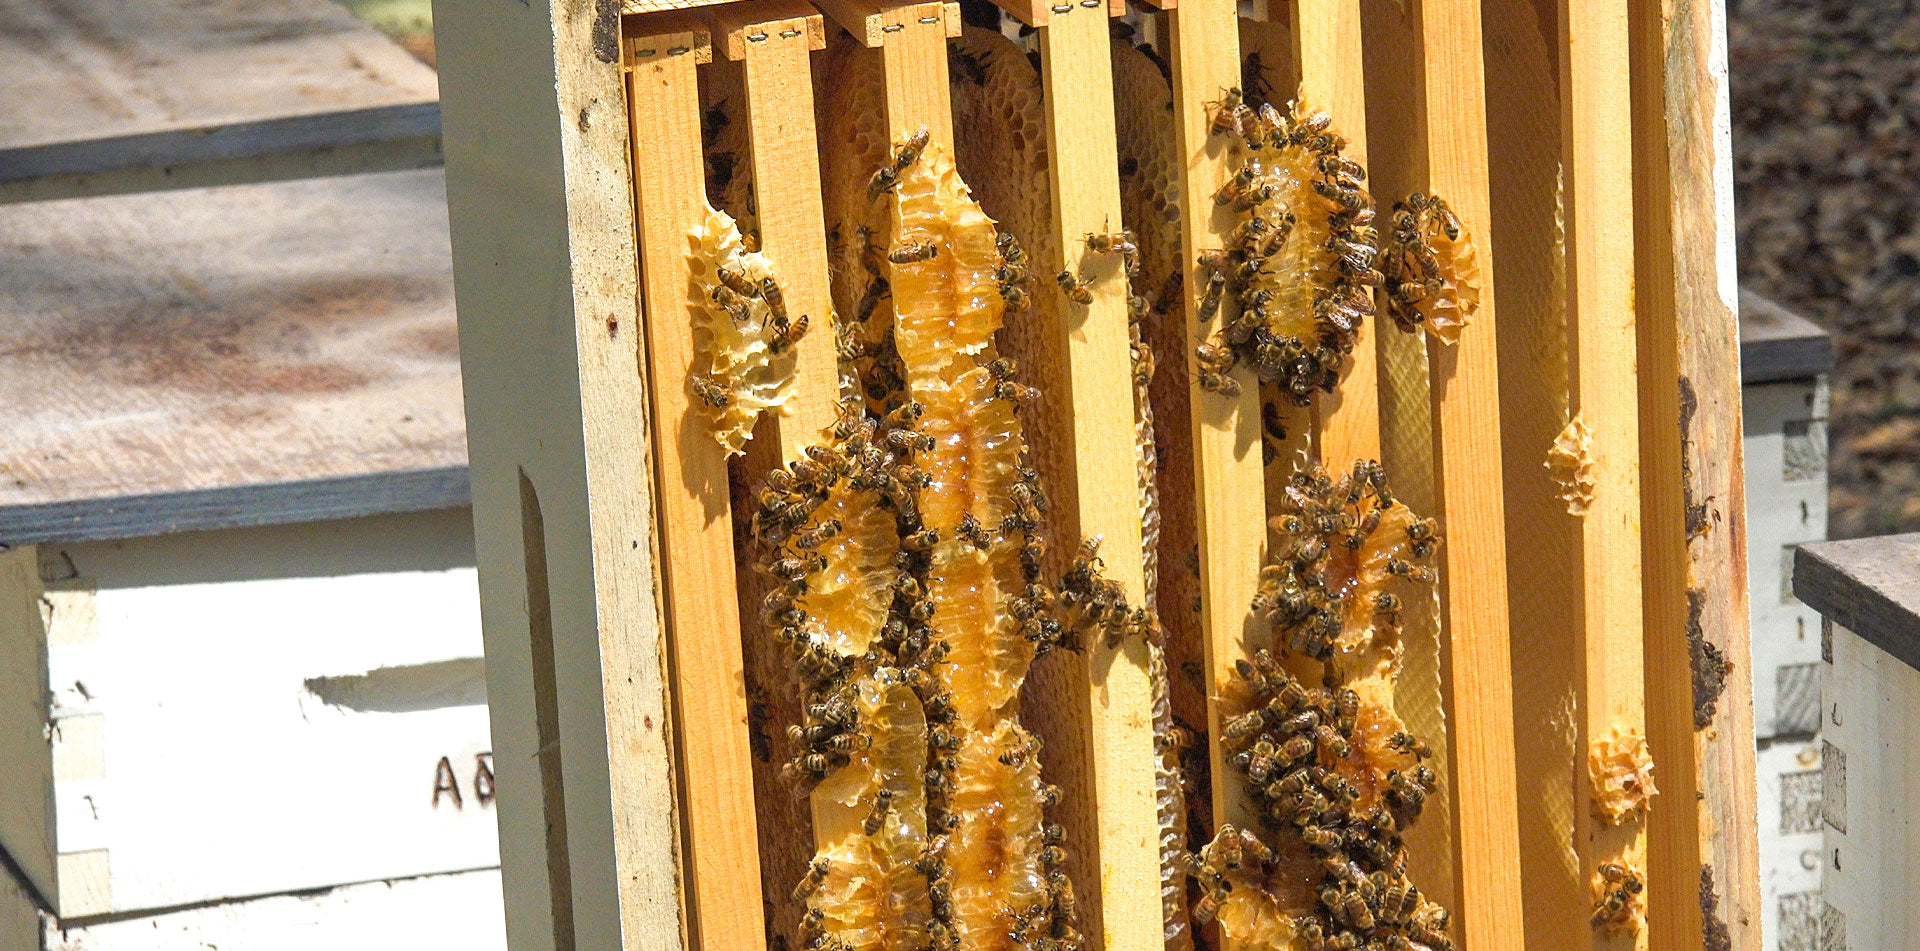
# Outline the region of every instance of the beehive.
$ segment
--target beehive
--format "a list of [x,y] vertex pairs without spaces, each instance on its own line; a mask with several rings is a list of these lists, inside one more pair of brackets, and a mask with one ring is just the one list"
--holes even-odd
[[[442,80],[496,737],[499,768],[510,937],[519,947],[847,948],[1748,946],[1754,914],[1751,830],[1714,817],[1751,813],[1751,728],[1740,675],[1706,697],[1700,656],[1743,656],[1737,385],[1709,117],[1720,99],[1710,6],[1669,19],[1655,2],[1301,3],[1243,20],[1235,4],[779,2],[688,4],[558,5],[549,17],[442,10]],[[710,237],[720,211],[759,246],[752,255]]]

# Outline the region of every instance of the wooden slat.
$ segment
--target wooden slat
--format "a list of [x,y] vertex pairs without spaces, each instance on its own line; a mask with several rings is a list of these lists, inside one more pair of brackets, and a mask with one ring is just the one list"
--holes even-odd
[[[809,314],[814,323],[808,335],[797,344],[794,390],[783,415],[761,422],[761,436],[747,446],[748,469],[755,474],[799,458],[808,445],[819,443],[838,415],[838,361],[834,343],[821,180],[810,52],[825,46],[824,23],[809,3],[776,3],[717,8],[714,20],[731,58],[736,48],[743,63],[752,176],[762,249],[770,257],[792,312]],[[833,842],[858,825],[863,816],[817,793],[810,800],[813,839],[819,844]],[[762,855],[763,861],[779,864],[773,856]],[[776,681],[769,690],[788,686]],[[765,38],[748,42],[749,34]]]
[[1437,515],[1446,539],[1440,551],[1445,706],[1452,737],[1449,765],[1456,855],[1457,935],[1473,951],[1521,948],[1521,914],[1506,581],[1506,557],[1500,435],[1495,297],[1493,283],[1480,13],[1478,0],[1421,0],[1411,6],[1421,94],[1414,95],[1418,137],[1410,149],[1423,156],[1427,188],[1448,200],[1476,245],[1483,274],[1479,314],[1452,347],[1429,338]]
[[1118,18],[1126,14],[1125,0],[993,0],[996,4],[1028,26],[1043,27],[1051,23],[1054,17],[1089,9],[1105,7],[1109,16]]
[[641,269],[653,414],[661,550],[672,554],[663,564],[671,650],[688,877],[684,891],[697,947],[756,951],[764,947],[758,851],[727,469],[724,453],[692,406],[687,380],[696,356],[688,323],[688,234],[704,221],[703,153],[696,67],[705,38],[690,32],[630,36],[626,42]]
[[[1092,278],[1094,300],[1090,306],[1063,304],[1056,346],[1064,354],[1072,409],[1069,438],[1075,448],[1071,472],[1061,473],[1051,489],[1065,538],[1101,537],[1107,575],[1124,586],[1130,604],[1146,603],[1135,461],[1132,365],[1128,332],[1126,276],[1119,255],[1088,252],[1086,235],[1122,226],[1108,23],[1099,9],[1077,8],[1054,16],[1039,33],[1056,235],[1065,260],[1046,263]],[[1091,777],[1094,828],[1074,829],[1083,868],[1097,869],[1098,894],[1091,910],[1105,951],[1143,951],[1160,948],[1160,870],[1154,781],[1157,759],[1152,726],[1152,692],[1146,642],[1131,639],[1115,648],[1091,643],[1084,657],[1086,676],[1065,678],[1075,695],[1063,707],[1076,713],[1085,736],[1085,775]]]
[[[1756,803],[1740,400],[1742,373],[1730,223],[1731,190],[1724,5],[1635,0],[1631,6],[1640,381],[1648,730],[1664,796],[1649,819],[1649,945],[1656,948],[1715,947],[1720,934],[1735,948],[1756,947],[1760,940],[1757,829],[1743,817],[1755,815]],[[1694,652],[1711,648],[1735,664],[1720,693],[1695,684]]]
[[438,166],[441,162],[439,105],[429,102],[287,117],[4,149],[0,149],[0,204],[357,174]]
[[[1367,154],[1365,77],[1361,43],[1360,5],[1342,0],[1296,0],[1289,8],[1296,63],[1300,77],[1299,97],[1313,108],[1326,110],[1334,117],[1334,128],[1348,140],[1346,155],[1366,168]],[[1335,474],[1347,471],[1356,459],[1381,460],[1381,430],[1375,321],[1363,322],[1352,356],[1334,393],[1317,395],[1313,409],[1314,440],[1320,462]]]
[[[1201,250],[1225,247],[1234,225],[1230,212],[1217,208],[1213,197],[1230,173],[1226,140],[1210,135],[1211,118],[1203,103],[1219,100],[1223,90],[1241,82],[1234,0],[1188,0],[1167,14],[1175,119],[1180,141],[1183,203],[1181,257],[1186,274],[1184,320],[1188,335],[1183,349],[1190,379],[1194,520],[1198,542],[1201,605],[1199,622],[1209,696],[1230,679],[1235,659],[1248,657],[1268,640],[1250,607],[1257,588],[1266,537],[1264,518],[1248,517],[1248,500],[1264,499],[1259,390],[1252,369],[1244,365],[1233,370],[1241,392],[1230,398],[1199,387],[1194,349],[1228,314],[1217,316],[1212,326],[1199,322],[1199,301],[1206,282],[1196,259]],[[1218,703],[1207,704],[1214,824],[1252,825],[1258,820],[1244,785],[1229,780],[1233,774],[1222,741],[1224,715]],[[1188,499],[1165,499],[1163,505],[1188,505]]]
[[959,34],[961,22],[957,3],[925,2],[901,4],[890,0],[816,0],[820,9],[869,47],[881,48],[888,135],[897,142],[922,126],[928,127],[932,141],[951,150],[953,145],[946,39]]
[[295,524],[383,514],[466,507],[469,502],[468,470],[464,465],[363,475],[14,506],[0,508],[0,544],[15,545],[127,539],[156,535],[267,525]]
[[730,52],[738,48],[744,67],[753,184],[762,251],[769,257],[792,313],[810,315],[811,331],[797,343],[794,394],[783,415],[775,418],[776,436],[783,462],[798,458],[805,446],[817,442],[837,416],[838,372],[833,330],[810,53],[825,46],[821,17],[805,3],[757,4],[720,8],[715,18]]
[[[1645,821],[1636,818],[1615,826],[1597,817],[1586,766],[1589,751],[1616,731],[1646,735],[1643,624],[1641,604],[1640,455],[1634,296],[1632,129],[1626,0],[1566,0],[1560,7],[1563,166],[1566,171],[1566,235],[1568,320],[1574,336],[1572,410],[1592,434],[1593,499],[1580,525],[1583,576],[1581,674],[1574,789],[1575,844],[1582,881],[1606,861],[1646,870]],[[1611,939],[1593,929],[1594,948],[1648,948],[1646,932]]]

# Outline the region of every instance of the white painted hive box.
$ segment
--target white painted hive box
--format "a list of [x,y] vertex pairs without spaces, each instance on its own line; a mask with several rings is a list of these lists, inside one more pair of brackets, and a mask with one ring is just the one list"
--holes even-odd
[[8,621],[5,702],[10,771],[0,842],[63,918],[156,909],[214,900],[497,865],[484,676],[467,514],[451,511],[45,547],[2,555]]

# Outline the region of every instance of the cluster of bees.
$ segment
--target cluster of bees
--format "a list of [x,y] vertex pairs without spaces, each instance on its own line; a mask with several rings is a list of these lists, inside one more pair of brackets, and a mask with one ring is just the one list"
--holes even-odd
[[1206,279],[1200,305],[1201,320],[1209,322],[1220,312],[1222,299],[1230,295],[1239,307],[1197,350],[1198,380],[1208,390],[1232,395],[1240,388],[1229,372],[1244,360],[1256,368],[1258,377],[1303,405],[1315,391],[1332,391],[1343,359],[1354,348],[1362,321],[1373,314],[1372,288],[1380,285],[1372,200],[1364,188],[1365,170],[1343,155],[1345,140],[1331,129],[1331,116],[1297,106],[1284,113],[1269,103],[1253,109],[1235,87],[1218,106],[1212,131],[1235,136],[1237,170],[1216,195],[1218,205],[1231,207],[1240,221],[1229,248],[1203,252],[1198,262]]
[[1378,462],[1358,461],[1349,476],[1336,481],[1321,470],[1295,472],[1285,492],[1291,510],[1272,519],[1270,526],[1278,536],[1275,559],[1263,569],[1254,608],[1264,611],[1280,643],[1292,651],[1325,664],[1347,668],[1350,657],[1369,656],[1369,648],[1397,643],[1402,597],[1391,590],[1395,582],[1431,583],[1436,577],[1426,564],[1438,543],[1436,522],[1419,518],[1394,499]]
[[790,316],[781,286],[765,256],[754,249],[730,216],[710,209],[694,235],[695,247],[690,259],[690,307],[697,360],[689,369],[689,390],[712,421],[714,438],[731,454],[742,450],[760,413],[783,403],[789,397],[795,360],[793,345],[809,331],[808,315]]
[[[1255,805],[1258,830],[1225,825],[1192,862],[1205,895],[1194,911],[1198,920],[1218,919],[1229,936],[1250,946],[1361,949],[1449,949],[1446,910],[1424,898],[1406,875],[1407,856],[1400,833],[1418,817],[1437,782],[1426,743],[1409,733],[1391,707],[1401,601],[1389,588],[1434,580],[1423,564],[1438,543],[1433,521],[1417,518],[1393,498],[1380,465],[1362,460],[1340,480],[1314,469],[1295,474],[1285,492],[1287,511],[1272,521],[1279,538],[1254,603],[1271,621],[1282,654],[1262,650],[1238,661],[1220,700],[1232,713],[1222,721],[1220,740],[1230,752],[1227,760]],[[1322,685],[1309,687],[1294,672],[1315,661],[1322,672]]]
[[[1037,395],[991,344],[1001,316],[1030,305],[1032,262],[971,203],[948,158],[921,129],[896,144],[865,190],[872,203],[892,202],[892,229],[871,218],[856,229],[866,283],[837,329],[847,411],[822,444],[769,476],[753,526],[771,584],[760,619],[790,649],[804,689],[786,773],[799,789],[856,809],[847,839],[824,844],[795,891],[807,951],[990,946],[1062,951],[1082,944],[1061,826],[1044,818],[1061,793],[1039,779],[1039,740],[1017,722],[1017,692],[1032,658],[1093,642],[1157,636],[1154,618],[1101,573],[1098,538],[1082,543],[1055,587],[1043,583],[1045,495],[1025,460],[1017,409]],[[1273,521],[1282,541],[1255,600],[1290,653],[1326,665],[1325,685],[1309,688],[1267,651],[1238,663],[1237,688],[1251,703],[1223,726],[1231,764],[1259,803],[1258,829],[1227,826],[1198,854],[1172,845],[1180,870],[1203,886],[1193,917],[1229,925],[1239,903],[1277,903],[1294,948],[1448,949],[1447,915],[1408,881],[1401,831],[1418,816],[1436,781],[1425,748],[1372,693],[1343,685],[1352,660],[1396,645],[1402,583],[1430,582],[1436,528],[1395,502],[1376,463],[1337,481],[1319,472],[1298,474],[1287,489],[1293,510]],[[1389,313],[1403,329],[1458,330],[1478,293],[1459,273],[1472,251],[1446,203],[1415,194],[1398,205],[1382,252],[1363,172],[1324,112],[1249,105],[1235,89],[1215,114],[1214,133],[1235,136],[1236,173],[1215,198],[1239,218],[1229,247],[1202,254],[1202,320],[1224,319],[1197,352],[1202,387],[1232,394],[1241,361],[1298,404],[1331,389],[1381,286]],[[1152,357],[1136,325],[1152,308],[1135,287],[1141,252],[1131,232],[1087,233],[1083,270],[1055,275],[1067,301],[1093,303],[1091,255],[1117,255],[1127,277],[1137,388],[1152,377]],[[778,285],[719,269],[705,297],[716,308],[766,308],[769,353],[784,352],[808,324],[775,315]],[[1276,900],[1281,880],[1311,882],[1310,894]],[[1161,737],[1177,765],[1176,727]]]
[[1261,903],[1289,904],[1275,894],[1289,883],[1318,882],[1280,912],[1287,922],[1270,921],[1266,927],[1289,930],[1297,948],[1356,949],[1449,948],[1446,910],[1424,898],[1408,878],[1401,831],[1417,817],[1436,779],[1425,763],[1426,745],[1400,729],[1387,736],[1383,750],[1366,750],[1369,712],[1355,690],[1332,686],[1306,687],[1265,650],[1237,663],[1237,688],[1245,692],[1250,708],[1226,721],[1222,736],[1235,751],[1228,761],[1249,786],[1266,838],[1249,828],[1225,827],[1195,859],[1197,875],[1206,892],[1195,912],[1202,922],[1218,917],[1231,935],[1255,946],[1288,946],[1274,934],[1247,933]]
[[1428,333],[1447,343],[1456,343],[1460,332],[1477,309],[1479,299],[1477,258],[1461,223],[1442,198],[1415,192],[1394,205],[1390,234],[1379,263],[1386,287],[1386,312],[1400,329],[1410,332],[1424,326]]
[[1593,887],[1596,894],[1596,903],[1589,921],[1593,927],[1603,929],[1608,936],[1617,936],[1624,933],[1637,932],[1644,921],[1644,880],[1638,871],[1629,866],[1613,862],[1606,862],[1599,865],[1594,877]]

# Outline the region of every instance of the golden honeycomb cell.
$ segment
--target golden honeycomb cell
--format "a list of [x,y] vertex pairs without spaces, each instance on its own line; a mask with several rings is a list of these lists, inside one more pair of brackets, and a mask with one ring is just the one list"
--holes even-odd
[[1592,502],[1595,484],[1592,437],[1590,430],[1577,413],[1557,437],[1549,448],[1545,465],[1556,488],[1555,496],[1565,502],[1569,515],[1584,516]]
[[767,281],[776,279],[765,255],[745,250],[737,224],[726,213],[709,208],[702,225],[691,235],[689,307],[696,355],[689,384],[696,398],[694,403],[711,423],[712,436],[731,454],[741,453],[761,412],[778,411],[790,398],[796,355],[779,328],[778,318],[764,293],[737,293],[721,277],[722,268],[756,291]]
[[1304,405],[1313,392],[1331,391],[1357,339],[1361,323],[1373,314],[1371,288],[1379,284],[1373,202],[1365,188],[1365,169],[1344,155],[1345,141],[1332,127],[1332,116],[1297,101],[1282,110],[1269,103],[1251,109],[1235,88],[1217,105],[1213,130],[1233,142],[1232,175],[1218,193],[1215,202],[1234,211],[1238,225],[1227,245],[1200,260],[1208,284],[1201,313],[1218,327],[1198,352],[1202,387],[1226,393],[1238,390],[1228,371],[1243,361],[1292,401]]
[[1594,742],[1588,756],[1589,777],[1592,788],[1592,803],[1595,815],[1610,825],[1618,825],[1645,814],[1657,789],[1654,783],[1652,757],[1646,738],[1636,730],[1615,727],[1608,735]]
[[861,393],[828,441],[769,477],[754,532],[771,549],[763,565],[778,583],[763,612],[793,649],[806,687],[802,722],[789,730],[800,749],[788,771],[836,819],[801,890],[810,906],[801,941],[865,948],[923,947],[1000,948],[1043,938],[1064,949],[1080,938],[1059,830],[1045,822],[1045,804],[1054,796],[1041,781],[1038,741],[1018,724],[1019,691],[1033,657],[1060,637],[1049,594],[1037,584],[1041,498],[1036,473],[1027,468],[1018,406],[1031,395],[992,346],[1008,293],[1000,237],[940,148],[920,149],[910,133],[869,191],[895,211],[882,249],[893,317],[862,345]]
[[1402,330],[1409,332],[1424,325],[1428,334],[1445,343],[1456,343],[1463,328],[1473,319],[1480,302],[1482,274],[1470,235],[1443,199],[1418,192],[1395,204],[1389,238],[1381,256],[1381,269],[1387,291],[1387,313]]

